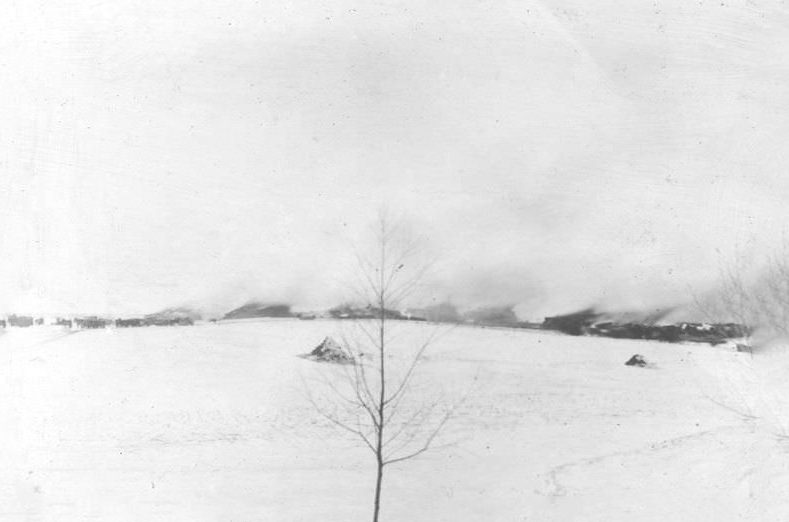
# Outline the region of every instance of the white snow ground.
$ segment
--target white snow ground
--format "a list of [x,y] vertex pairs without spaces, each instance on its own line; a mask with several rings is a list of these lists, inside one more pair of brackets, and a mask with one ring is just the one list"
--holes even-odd
[[[54,327],[11,329],[0,337],[0,521],[299,521],[344,522],[369,520],[373,472],[371,457],[363,447],[319,417],[305,399],[303,385],[326,366],[296,357],[345,327],[335,322],[282,320],[90,331],[67,334]],[[478,377],[477,386],[443,434],[442,448],[387,470],[382,512],[384,521],[783,521],[789,519],[789,461],[787,361],[778,350],[754,358],[719,347],[574,337],[537,332],[459,327],[438,339],[419,375],[420,383],[457,395]],[[623,363],[636,352],[657,364],[655,369],[626,367]],[[403,324],[403,339],[422,337],[430,325]]]

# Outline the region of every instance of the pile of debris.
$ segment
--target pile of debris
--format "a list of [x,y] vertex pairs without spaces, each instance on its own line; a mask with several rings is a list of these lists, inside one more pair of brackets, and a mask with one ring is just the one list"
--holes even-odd
[[645,357],[639,354],[634,354],[624,365],[630,366],[643,367],[652,367],[653,365],[647,361]]
[[340,364],[351,364],[354,360],[350,353],[332,338],[327,336],[323,341],[308,354],[303,357],[319,362],[328,362]]

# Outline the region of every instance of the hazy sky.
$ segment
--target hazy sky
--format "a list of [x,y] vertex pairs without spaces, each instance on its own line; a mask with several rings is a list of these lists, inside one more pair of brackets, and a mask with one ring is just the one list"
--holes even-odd
[[689,290],[711,286],[720,260],[740,248],[761,254],[781,236],[789,209],[789,8],[783,2],[486,1],[380,2],[115,0],[111,2],[7,2],[0,23],[0,306],[8,311],[137,313],[188,302],[235,304],[250,297],[289,299],[304,306],[319,306],[343,297],[339,278],[348,248],[384,203],[418,225],[441,260],[431,285],[435,299],[451,298],[463,305],[514,303],[525,318],[597,303],[608,307],[656,306],[686,300]]

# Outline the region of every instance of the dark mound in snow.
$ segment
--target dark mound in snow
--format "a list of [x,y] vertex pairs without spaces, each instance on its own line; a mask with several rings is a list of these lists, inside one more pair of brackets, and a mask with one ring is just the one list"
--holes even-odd
[[645,358],[645,357],[639,354],[635,354],[624,364],[629,366],[646,367],[650,365]]
[[330,337],[327,336],[314,350],[305,356],[305,357],[318,362],[329,362],[342,364],[351,363],[353,359],[339,344]]

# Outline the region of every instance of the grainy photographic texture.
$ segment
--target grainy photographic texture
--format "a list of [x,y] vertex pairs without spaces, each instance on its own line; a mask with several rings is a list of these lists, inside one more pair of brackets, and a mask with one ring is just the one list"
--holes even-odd
[[789,153],[789,6],[780,1],[588,1],[114,0],[5,1],[0,18],[0,521],[256,522],[789,521]]

